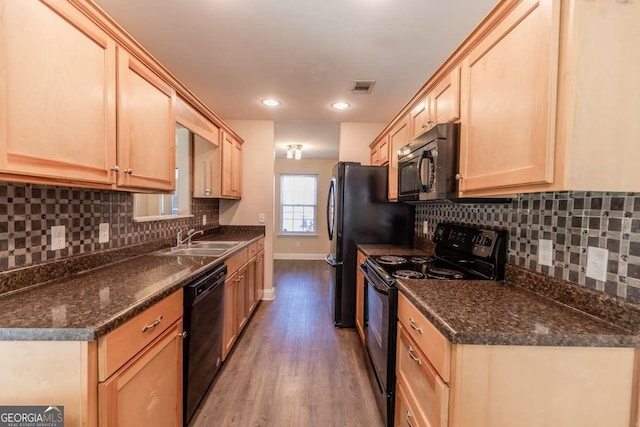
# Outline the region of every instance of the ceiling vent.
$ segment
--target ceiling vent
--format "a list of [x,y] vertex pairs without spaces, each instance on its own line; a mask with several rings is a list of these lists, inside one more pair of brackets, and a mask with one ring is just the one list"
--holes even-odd
[[376,82],[373,80],[360,80],[358,81],[354,81],[354,83],[351,89],[351,93],[356,94],[370,94]]

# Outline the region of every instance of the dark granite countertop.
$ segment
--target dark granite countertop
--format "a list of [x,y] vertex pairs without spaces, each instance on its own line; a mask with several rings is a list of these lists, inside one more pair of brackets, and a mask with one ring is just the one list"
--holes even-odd
[[[68,340],[91,341],[105,334],[180,288],[234,254],[230,253],[222,257],[159,255],[147,254],[137,256],[105,266],[0,296],[0,340]],[[228,229],[219,234],[206,236],[206,240],[244,241],[237,249],[243,248],[264,235],[262,231],[241,229],[236,232]]]
[[[632,331],[523,288],[514,283],[474,280],[414,280],[396,279],[398,288],[450,342],[456,344],[501,345],[572,346],[607,347],[640,347],[640,335]],[[428,250],[386,245],[360,245],[359,249],[369,255],[429,253]]]

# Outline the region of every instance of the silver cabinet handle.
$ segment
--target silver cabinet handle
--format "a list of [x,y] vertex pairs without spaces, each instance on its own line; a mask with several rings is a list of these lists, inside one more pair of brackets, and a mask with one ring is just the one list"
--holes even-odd
[[117,173],[117,171],[118,173],[120,169],[118,165],[116,165],[112,167],[111,166],[110,170]]
[[433,123],[433,122],[430,118],[427,122],[429,125]]
[[408,351],[409,356],[419,365],[421,365],[421,361],[418,357],[414,355],[412,346],[409,346]]
[[407,410],[405,416],[407,423],[410,427],[413,427],[412,420],[412,416],[410,412],[410,411]]
[[183,332],[178,334],[179,337],[183,338],[183,339],[187,337],[187,331],[183,331]]
[[161,314],[154,322],[150,324],[143,327],[142,330],[143,333],[158,326],[161,322],[163,320],[163,316]]
[[421,126],[422,129],[423,127],[423,129],[427,127],[428,126],[423,123]]
[[134,171],[130,168],[126,170],[125,169],[124,173],[127,174],[131,175],[133,172]]
[[457,180],[461,180],[463,179],[462,175],[458,173],[458,174],[455,175],[455,179]]
[[412,318],[410,318],[409,321],[411,328],[418,332],[418,333],[422,335],[423,333],[422,329],[416,324]]

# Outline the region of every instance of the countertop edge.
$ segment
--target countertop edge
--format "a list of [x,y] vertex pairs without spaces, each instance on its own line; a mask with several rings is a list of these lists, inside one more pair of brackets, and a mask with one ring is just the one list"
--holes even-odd
[[[116,314],[101,322],[82,328],[0,328],[0,341],[95,341],[107,334],[137,315],[182,288],[195,279],[201,276],[214,267],[222,263],[260,239],[265,237],[264,233],[256,232],[254,237],[243,241],[232,251],[214,259],[197,270],[127,307]],[[141,255],[134,256],[99,268],[107,269],[112,266],[131,259]],[[216,240],[217,235],[212,235],[199,240]],[[84,271],[69,277],[88,273]],[[154,256],[152,251],[143,255],[149,255]],[[34,286],[33,291],[37,291],[37,286]],[[29,292],[26,289],[20,292]],[[172,256],[170,255],[156,255],[160,256]],[[227,233],[227,237],[233,233]],[[192,257],[201,259],[204,257]]]

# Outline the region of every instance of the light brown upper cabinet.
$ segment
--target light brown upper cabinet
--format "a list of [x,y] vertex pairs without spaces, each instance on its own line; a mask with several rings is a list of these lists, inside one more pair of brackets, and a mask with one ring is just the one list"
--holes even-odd
[[456,67],[449,74],[443,77],[411,111],[409,128],[410,130],[409,140],[415,139],[439,123],[449,123],[457,121],[460,117],[460,68]]
[[397,123],[390,133],[389,138],[389,144],[390,148],[389,153],[388,180],[388,198],[392,201],[397,200],[398,196],[398,150],[402,147],[408,144],[409,140],[408,135],[408,130],[409,124],[407,118],[405,117]]
[[118,111],[117,115],[118,143],[117,156],[119,168],[117,186],[157,190],[173,190],[175,181],[175,113],[174,109],[175,91],[148,68],[123,49],[118,48]]
[[461,191],[465,192],[482,189],[531,184],[550,183],[553,179],[553,157],[555,141],[554,124],[557,87],[558,39],[560,13],[558,1],[543,1],[529,0],[520,2],[467,56],[462,63],[462,120],[460,158]]
[[234,137],[227,131],[219,130],[219,140],[215,144],[206,140],[198,135],[194,135],[194,197],[205,198],[215,198],[240,199],[242,194],[242,142]]
[[97,187],[110,187],[115,181],[115,175],[111,170],[116,164],[116,43],[104,31],[66,2],[52,1],[5,1],[0,4],[0,151],[0,179],[38,182],[85,182]]
[[389,134],[387,133],[380,137],[373,143],[370,146],[370,161],[371,165],[379,166],[386,165],[389,161]]
[[221,172],[222,181],[221,186],[221,196],[227,198],[241,198],[242,192],[242,142],[234,138],[230,133],[223,131],[221,138],[222,159],[221,164],[222,171]]
[[177,96],[175,105],[176,113],[176,122],[188,129],[195,134],[215,145],[219,145],[219,127],[208,119],[186,101]]

